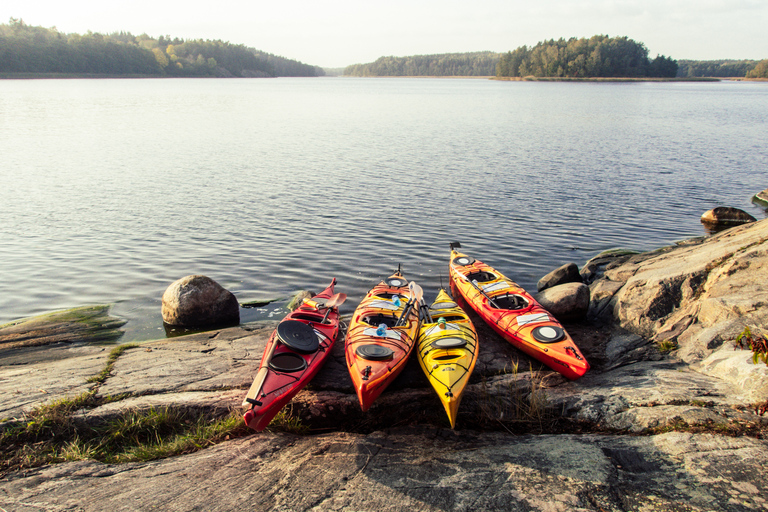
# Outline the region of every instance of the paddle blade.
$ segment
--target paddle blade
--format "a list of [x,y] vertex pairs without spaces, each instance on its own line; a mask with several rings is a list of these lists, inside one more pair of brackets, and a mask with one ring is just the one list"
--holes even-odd
[[327,301],[326,306],[330,308],[339,306],[345,302],[347,298],[347,295],[343,293],[336,293]]

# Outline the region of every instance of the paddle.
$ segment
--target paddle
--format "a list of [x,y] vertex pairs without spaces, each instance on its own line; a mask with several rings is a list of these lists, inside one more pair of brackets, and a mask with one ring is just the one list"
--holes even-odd
[[404,318],[406,318],[412,308],[414,302],[419,302],[423,296],[423,289],[417,284],[412,281],[409,285],[410,296],[405,308],[404,308],[403,312],[396,322],[394,326],[400,326]]
[[337,307],[346,301],[347,295],[343,293],[337,293],[328,299],[325,305],[327,309],[325,314],[323,318],[320,323],[325,323],[332,309]]

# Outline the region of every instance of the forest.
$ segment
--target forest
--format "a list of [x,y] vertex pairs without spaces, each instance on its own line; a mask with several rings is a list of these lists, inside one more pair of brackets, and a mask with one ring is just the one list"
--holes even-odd
[[576,38],[552,40],[540,42],[532,47],[523,46],[501,55],[495,73],[497,77],[555,77],[588,78],[618,77],[625,78],[663,77],[671,78],[677,76],[678,62],[662,55],[651,60],[648,56],[648,51],[644,45],[625,37],[610,37],[606,35],[597,35],[590,38]]
[[705,61],[685,60],[679,60],[679,66],[678,77],[715,77],[728,78],[733,77],[768,78],[768,75],[759,76],[759,69],[757,75],[750,77],[748,74],[754,70],[760,62],[753,60],[709,60]]
[[248,47],[218,40],[186,40],[164,36],[154,38],[144,34],[137,36],[124,32],[105,35],[88,31],[86,35],[61,33],[55,28],[34,27],[26,24],[20,19],[11,18],[9,24],[0,24],[0,73],[102,75],[132,75],[182,77],[267,77],[290,76],[295,77],[320,76],[324,74],[321,68],[259,51]]
[[344,75],[361,77],[372,76],[493,76],[496,71],[496,67],[500,54],[492,52],[473,52],[471,53],[458,53],[431,55],[420,55],[405,57],[381,57],[372,63],[351,65],[345,68]]

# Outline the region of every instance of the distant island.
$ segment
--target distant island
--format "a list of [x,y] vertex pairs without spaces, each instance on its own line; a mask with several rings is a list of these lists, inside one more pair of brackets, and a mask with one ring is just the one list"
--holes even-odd
[[610,37],[606,35],[597,35],[590,38],[576,38],[542,41],[532,47],[522,46],[506,53],[481,52],[410,56],[406,57],[382,57],[371,63],[350,65],[343,70],[345,76],[483,76],[512,79],[538,78],[587,79],[626,78],[630,79],[657,78],[768,78],[768,61],[740,60],[701,61],[687,60],[678,61],[662,55],[649,59],[647,49],[643,44],[624,37]]
[[145,34],[137,36],[124,32],[105,35],[89,32],[85,35],[61,33],[55,28],[34,27],[12,17],[9,23],[0,25],[0,73],[7,75],[57,75],[183,77],[315,77],[325,74],[321,68],[256,50],[248,47],[218,40],[186,40],[161,36],[156,39]]
[[590,38],[576,38],[552,40],[540,42],[532,48],[522,46],[501,56],[496,69],[496,77],[516,77],[601,78],[615,77],[620,78],[675,78],[678,70],[678,62],[661,54],[652,60],[648,58],[648,51],[644,45],[626,37],[611,37],[603,35],[597,35]]

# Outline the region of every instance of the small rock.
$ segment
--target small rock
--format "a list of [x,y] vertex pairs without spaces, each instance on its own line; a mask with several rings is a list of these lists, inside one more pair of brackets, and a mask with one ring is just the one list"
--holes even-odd
[[547,274],[538,281],[537,285],[538,291],[542,291],[548,288],[563,284],[576,282],[581,284],[582,280],[578,266],[574,263],[568,263]]
[[309,299],[315,295],[315,294],[307,290],[300,290],[294,295],[287,305],[287,309],[291,311],[295,311],[300,306],[301,306],[305,299]]
[[727,207],[718,207],[704,213],[701,218],[701,222],[706,224],[727,225],[738,225],[756,221],[755,218],[746,212],[737,208]]
[[759,205],[764,207],[768,207],[768,189],[765,189],[754,196],[752,200],[754,204],[755,203],[759,204]]
[[582,283],[566,283],[550,288],[544,290],[535,296],[537,301],[560,321],[569,321],[580,320],[586,317],[590,301],[590,291],[588,286]]
[[203,275],[190,275],[176,281],[169,286],[163,295],[161,308],[163,321],[169,325],[187,327],[219,326],[239,323],[239,305],[236,297],[213,280]]

